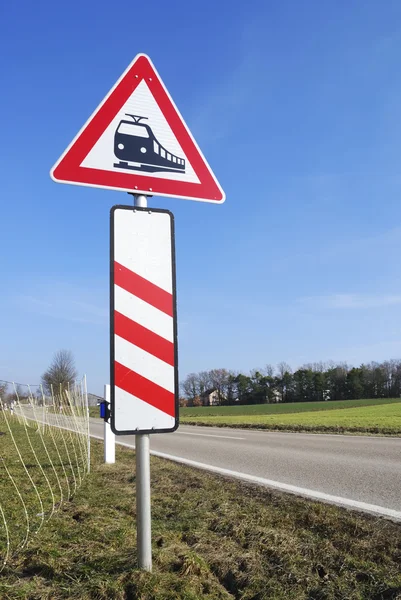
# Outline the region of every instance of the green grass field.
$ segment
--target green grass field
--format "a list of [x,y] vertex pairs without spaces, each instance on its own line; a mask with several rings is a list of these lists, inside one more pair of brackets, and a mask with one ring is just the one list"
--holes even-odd
[[360,400],[335,402],[305,403],[220,407],[184,408],[180,410],[180,419],[181,423],[215,426],[248,427],[276,430],[295,431],[348,432],[397,435],[401,435],[401,399],[387,399],[385,400]]
[[[325,402],[306,402],[275,404],[269,404],[225,406],[199,407],[184,407],[180,408],[180,417],[184,419],[196,417],[215,416],[257,415],[274,414],[280,414],[329,410],[386,404],[397,403],[401,402],[401,399],[362,399],[358,400],[333,401]],[[100,411],[98,406],[92,406],[88,408],[91,417],[99,417]]]
[[5,600],[254,600],[396,600],[401,598],[401,526],[391,522],[229,480],[156,458],[151,458],[152,504],[153,573],[137,572],[136,566],[135,495],[135,460],[133,450],[117,448],[115,465],[102,465],[103,446],[95,441],[92,445],[92,469],[71,501],[64,504],[31,540],[29,544],[12,558],[0,576],[0,599]]
[[268,404],[245,405],[225,406],[197,407],[188,407],[180,408],[180,413],[181,417],[215,416],[257,415],[294,413],[333,410],[337,409],[397,403],[401,402],[400,398],[394,399],[366,399],[337,401],[317,402],[302,402],[290,403]]

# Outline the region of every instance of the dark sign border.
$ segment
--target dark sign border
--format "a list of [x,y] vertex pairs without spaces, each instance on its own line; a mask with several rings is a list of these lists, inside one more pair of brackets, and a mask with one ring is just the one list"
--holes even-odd
[[[175,238],[174,216],[172,212],[164,209],[142,208],[133,206],[119,205],[114,205],[110,211],[110,381],[111,429],[117,435],[133,435],[174,432],[178,427],[179,423],[179,388],[178,365],[178,348],[177,315],[176,280]],[[114,333],[114,313],[115,309],[114,286],[114,215],[117,210],[122,210],[155,213],[162,213],[170,215],[171,239],[172,273],[173,318],[174,352],[174,374],[175,396],[175,426],[169,429],[126,430],[122,431],[116,429],[115,424],[115,390],[114,367],[115,360]]]

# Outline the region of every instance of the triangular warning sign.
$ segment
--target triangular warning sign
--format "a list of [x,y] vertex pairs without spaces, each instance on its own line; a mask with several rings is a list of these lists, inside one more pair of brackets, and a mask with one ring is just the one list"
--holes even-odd
[[225,199],[225,195],[148,56],[139,53],[51,170],[51,177],[58,182],[120,190],[151,195],[159,195],[222,203]]

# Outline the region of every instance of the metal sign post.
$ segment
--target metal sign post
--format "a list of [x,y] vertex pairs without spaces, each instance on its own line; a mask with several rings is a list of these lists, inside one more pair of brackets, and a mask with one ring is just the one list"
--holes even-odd
[[108,454],[112,435],[136,435],[136,493],[138,565],[149,572],[152,568],[151,534],[149,434],[174,432],[178,426],[178,368],[174,217],[168,210],[147,209],[147,196],[158,195],[221,204],[225,199],[225,194],[193,137],[149,57],[143,54],[138,54],[52,168],[51,177],[55,182],[125,191],[134,196],[134,206],[114,206],[111,211],[110,309],[111,325],[110,364],[110,389],[105,390],[110,401],[110,425],[105,423],[105,462],[114,462],[114,455]]
[[[137,523],[137,546],[138,564],[139,568],[148,571],[152,570],[151,529],[151,506],[150,483],[150,436],[147,434],[141,434],[136,436],[135,448],[136,450],[136,501]],[[147,208],[147,197],[143,195],[136,195],[134,198],[134,206],[143,208]]]
[[136,437],[136,496],[137,530],[137,546],[138,564],[139,568],[148,571],[152,570],[151,530],[151,505],[150,482],[150,438],[149,434],[141,434]]

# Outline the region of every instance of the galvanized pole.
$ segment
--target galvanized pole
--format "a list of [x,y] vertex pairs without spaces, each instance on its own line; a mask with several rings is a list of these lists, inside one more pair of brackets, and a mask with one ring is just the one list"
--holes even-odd
[[138,564],[139,568],[148,571],[152,570],[151,528],[151,510],[150,487],[150,456],[149,435],[141,434],[136,436],[136,499],[137,521],[137,544]]
[[[148,434],[140,434],[136,436],[135,444],[136,450],[136,501],[137,523],[137,546],[138,564],[139,568],[148,571],[152,571],[151,527],[151,511],[150,488],[150,438]],[[147,197],[144,195],[134,195],[134,206],[145,208],[147,207]]]
[[[105,418],[104,421],[104,462],[107,464],[115,464],[115,434],[112,432],[110,424]],[[110,385],[105,384],[104,389],[104,395],[106,403],[109,405],[110,401]]]

